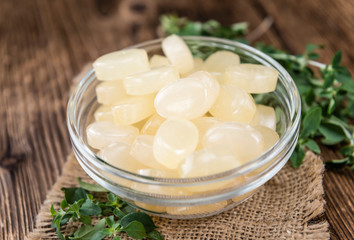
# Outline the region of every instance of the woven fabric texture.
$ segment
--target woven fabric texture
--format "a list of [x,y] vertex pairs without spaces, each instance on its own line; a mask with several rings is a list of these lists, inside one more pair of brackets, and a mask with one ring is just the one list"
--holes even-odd
[[[154,221],[166,239],[274,239],[314,239],[318,240],[329,239],[328,222],[323,220],[324,204],[322,181],[324,168],[322,161],[311,152],[307,152],[304,162],[299,169],[294,169],[288,164],[276,175],[261,188],[258,192],[245,202],[230,210],[214,216],[198,219],[182,220],[154,217]],[[53,203],[55,208],[59,208],[59,203],[64,198],[61,188],[76,186],[76,177],[80,177],[86,181],[92,181],[88,175],[83,171],[72,154],[63,168],[63,173],[47,196],[36,219],[36,229],[29,235],[29,239],[57,239],[55,230],[50,227],[52,219],[50,215],[50,207]],[[77,227],[77,223],[70,222],[61,229],[65,234],[72,233]],[[127,239],[127,235],[122,235],[122,239]]]

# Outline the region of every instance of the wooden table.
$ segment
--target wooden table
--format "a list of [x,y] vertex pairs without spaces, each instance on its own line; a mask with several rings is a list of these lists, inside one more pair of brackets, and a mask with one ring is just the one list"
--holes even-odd
[[[157,37],[158,16],[163,13],[174,12],[192,19],[203,21],[213,18],[224,24],[229,24],[240,21],[249,21],[251,31],[258,26],[265,17],[270,16],[274,19],[274,25],[259,39],[296,54],[303,51],[306,43],[318,43],[328,46],[322,52],[321,62],[328,63],[336,50],[342,50],[344,54],[344,63],[354,74],[354,0],[329,0],[325,1],[307,0],[282,0],[220,1],[202,0],[198,1],[180,0],[176,1],[110,0],[81,0],[77,1],[63,0],[12,1],[1,0],[0,5],[0,179],[0,239],[22,239],[34,226],[35,217],[48,191],[61,173],[62,166],[71,150],[65,119],[68,94],[72,79],[88,61],[92,61],[102,54],[139,42]],[[347,169],[325,169],[324,182],[327,202],[325,216],[329,220],[332,239],[353,239],[354,233],[353,209],[354,189],[353,172]],[[338,158],[340,154],[330,149],[324,149],[322,156],[326,159]]]

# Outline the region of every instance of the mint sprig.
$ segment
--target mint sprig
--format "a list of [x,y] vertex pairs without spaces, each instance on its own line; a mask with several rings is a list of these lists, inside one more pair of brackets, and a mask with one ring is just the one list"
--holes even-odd
[[[291,163],[294,168],[298,168],[301,164],[305,156],[305,149],[309,149],[317,153],[321,153],[321,145],[334,145],[340,152],[344,158],[329,161],[328,163],[343,166],[347,165],[354,170],[354,126],[349,123],[354,117],[354,82],[350,73],[341,63],[342,54],[339,50],[333,57],[330,65],[314,62],[320,55],[315,51],[324,46],[313,44],[308,44],[304,53],[294,56],[285,51],[277,49],[272,46],[261,43],[255,43],[255,47],[276,60],[287,70],[294,80],[300,93],[302,102],[301,125],[301,129],[298,143],[291,157]],[[173,34],[182,35],[211,36],[230,39],[247,43],[246,36],[248,31],[247,27],[247,23],[237,23],[230,26],[223,26],[215,20],[211,20],[204,23],[191,21],[186,18],[181,18],[175,15],[164,15],[160,18],[162,30],[166,35]],[[217,49],[212,47],[206,48],[200,48],[193,46],[192,52],[198,57],[205,58]],[[312,70],[314,67],[320,68],[320,72]]]
[[[55,228],[59,239],[64,240],[100,240],[106,237],[109,237],[115,240],[121,239],[119,235],[121,232],[125,232],[131,237],[137,239],[141,239],[145,238],[149,239],[160,240],[164,239],[163,235],[156,230],[157,227],[150,216],[145,213],[138,211],[129,205],[114,194],[97,185],[84,182],[80,179],[78,179],[80,187],[68,188],[62,188],[66,197],[61,202],[59,210],[55,210],[52,204],[50,211],[53,218],[52,227]],[[63,225],[67,224],[70,220],[74,222],[80,221],[82,223],[78,229],[71,235],[64,235],[60,229]],[[93,219],[101,219],[96,223],[92,225]],[[102,194],[105,195],[106,200],[101,201]],[[99,193],[100,199],[93,197]]]

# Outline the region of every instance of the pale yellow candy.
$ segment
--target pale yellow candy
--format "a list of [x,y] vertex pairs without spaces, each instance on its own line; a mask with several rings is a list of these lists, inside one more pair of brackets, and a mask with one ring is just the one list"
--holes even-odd
[[190,71],[188,73],[184,73],[183,75],[180,76],[184,78],[193,73],[199,71],[205,71],[203,59],[199,58],[195,58],[193,59],[194,61],[194,68]]
[[119,80],[129,75],[149,70],[149,62],[147,54],[145,50],[141,49],[130,49],[126,50],[123,50],[110,53],[104,55],[98,58],[93,64],[93,65],[97,79],[102,80],[110,81],[111,80]]
[[156,160],[153,153],[153,148],[154,136],[150,135],[141,135],[137,136],[132,144],[131,148],[130,153],[134,158],[143,164],[154,169],[165,169],[165,167],[158,162]]
[[153,55],[150,59],[150,68],[154,68],[164,66],[169,65],[171,64],[167,57],[160,55],[157,54]]
[[206,70],[210,72],[214,72],[223,73],[227,68],[240,64],[240,59],[238,55],[232,52],[228,51],[217,51],[209,56],[205,61],[204,66]]
[[[239,167],[242,163],[239,157],[235,152],[225,145],[217,145],[213,146],[207,147],[195,152],[187,157],[181,166],[181,176],[184,178],[188,178],[201,177],[215,174],[223,172]],[[198,186],[198,188],[204,187],[206,186]]]
[[206,132],[213,127],[222,122],[213,117],[199,117],[201,118],[197,118],[192,121],[196,126],[198,130],[199,134],[199,145],[198,143],[197,149],[200,149],[202,146],[201,141],[204,137]]
[[97,85],[96,90],[97,100],[99,103],[109,105],[123,98],[127,97],[127,95],[122,82],[123,81],[119,80],[117,81],[106,81],[101,83]]
[[155,135],[157,131],[161,125],[166,119],[160,116],[160,115],[156,113],[150,117],[146,122],[142,128],[141,130],[141,134],[151,135]]
[[202,141],[203,147],[209,147],[217,145],[226,146],[234,150],[236,155],[239,156],[239,160],[243,163],[245,163],[257,157],[263,153],[264,146],[264,142],[262,134],[258,131],[252,127],[246,124],[234,122],[224,122],[216,126],[208,131]]
[[271,129],[274,130],[276,129],[276,117],[275,112],[273,108],[268,106],[257,104],[256,106],[256,110],[255,114],[253,118],[250,122],[249,124],[252,126],[262,125]]
[[153,149],[154,155],[157,161],[166,167],[170,169],[176,169],[187,155],[191,154],[195,150],[198,143],[198,130],[196,126],[191,122],[187,120],[181,119],[169,119],[164,122],[160,127],[157,132],[154,139]]
[[161,213],[166,212],[166,207],[164,206],[154,205],[141,202],[135,201],[134,203],[139,207],[143,209],[143,210],[147,210],[152,212]]
[[176,35],[171,35],[163,40],[162,43],[162,48],[165,55],[174,66],[175,66],[181,75],[185,74],[191,71],[194,67],[194,62],[193,57],[188,47],[184,41],[183,40],[183,39]]
[[113,106],[105,105],[100,105],[102,106],[98,107],[94,114],[95,120],[98,122],[106,121],[113,122],[112,107]]
[[227,206],[227,201],[223,201],[215,203],[206,205],[194,206],[173,207],[166,207],[167,214],[168,213],[174,215],[187,215],[200,214],[204,214],[208,213],[215,212],[222,209]]
[[242,88],[249,93],[265,93],[274,91],[276,87],[278,76],[278,72],[274,69],[270,67],[265,66],[256,64],[240,64],[233,67],[228,68],[225,73],[225,79],[227,83],[233,84]]
[[201,58],[195,58],[193,59],[194,61],[194,72],[199,71],[203,71],[205,70],[204,63],[203,59]]
[[145,176],[147,176],[159,178],[180,178],[180,175],[178,171],[168,169],[164,167],[158,166],[160,167],[152,169],[154,168],[139,169],[138,174]]
[[132,126],[120,126],[115,124],[111,122],[94,122],[87,127],[86,131],[88,144],[92,147],[96,149],[101,149],[113,143],[119,142],[126,143],[132,143],[134,139],[138,136],[139,130]]
[[251,121],[256,111],[256,105],[251,95],[247,93],[242,89],[234,85],[227,84],[225,85],[221,85],[220,90],[219,96],[216,100],[214,104],[209,111],[213,116],[219,119],[226,121],[235,121],[240,122],[247,123]]
[[119,125],[128,125],[133,124],[139,122],[153,114],[155,112],[154,103],[154,95],[146,95],[142,96],[130,96],[115,103],[112,107],[112,112],[115,123]]
[[122,143],[114,143],[104,148],[100,151],[99,151],[97,155],[108,163],[118,168],[128,171],[136,173],[138,172],[138,169],[145,168],[147,167],[133,158],[130,154],[130,147],[132,147],[128,144]]
[[254,128],[260,132],[262,134],[264,143],[264,151],[266,151],[271,148],[274,144],[278,142],[279,138],[279,136],[274,130],[264,126],[254,126]]
[[147,120],[148,119],[144,119],[138,122],[133,124],[133,126],[139,129],[140,131],[145,124]]
[[159,91],[163,87],[169,83],[179,79],[179,73],[174,67],[170,66],[161,66],[163,67],[158,67],[145,72],[140,73],[128,76],[129,77],[124,78],[123,83],[124,87],[126,91],[129,95],[144,95],[154,93]]
[[193,193],[183,188],[179,187],[164,186],[152,184],[146,184],[135,182],[131,184],[131,188],[137,191],[138,191],[150,194],[170,195],[175,196],[181,196],[192,195]]
[[192,119],[203,116],[210,108],[214,103],[219,93],[219,84],[208,72],[200,71],[189,76],[188,78],[180,79],[171,83],[160,90],[156,96],[155,101],[155,107],[158,114],[165,118],[177,118]]

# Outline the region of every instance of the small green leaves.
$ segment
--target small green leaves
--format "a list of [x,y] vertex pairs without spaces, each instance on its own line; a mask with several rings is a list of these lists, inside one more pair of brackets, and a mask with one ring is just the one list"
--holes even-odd
[[80,187],[88,191],[93,192],[109,192],[106,189],[100,186],[95,184],[91,184],[86,182],[84,182],[79,178],[77,178],[77,179],[79,183]]
[[146,232],[144,228],[144,226],[141,222],[135,221],[131,221],[123,230],[131,237],[137,239],[141,239],[147,236]]
[[305,156],[305,153],[302,147],[298,145],[297,145],[290,159],[291,163],[294,168],[298,168],[302,163]]
[[233,24],[229,27],[221,25],[218,21],[214,20],[210,20],[204,23],[198,22],[190,21],[186,18],[180,18],[175,15],[162,15],[160,18],[161,27],[163,31],[166,35],[175,34],[182,36],[190,35],[195,36],[211,36],[231,39],[239,41],[245,42],[245,35],[248,30],[248,25],[246,22],[242,22]]
[[345,135],[340,127],[332,123],[324,123],[320,126],[319,130],[324,137],[321,141],[322,143],[323,144],[328,145],[332,145],[337,144],[344,140],[345,139]]
[[150,216],[145,213],[141,212],[134,212],[136,213],[131,213],[125,216],[121,219],[121,224],[123,227],[127,227],[130,223],[134,221],[138,221],[142,223],[147,232],[149,232],[153,231],[156,227],[152,220]]
[[[64,240],[70,239],[77,240],[100,240],[108,236],[116,240],[122,239],[117,235],[121,232],[126,232],[129,236],[138,239],[147,238],[160,240],[164,238],[160,233],[156,231],[156,227],[150,216],[137,210],[126,203],[113,193],[109,192],[97,185],[87,183],[77,179],[81,187],[75,188],[63,188],[65,195],[65,199],[61,201],[61,209],[55,210],[52,204],[50,211],[53,218],[52,228],[55,228],[59,239]],[[60,232],[60,227],[67,223],[70,219],[74,222],[79,221],[83,224],[77,230],[72,236],[65,236]],[[105,194],[107,201],[103,201],[99,200],[94,197],[96,193]],[[90,225],[98,218],[101,219],[94,226]]]
[[317,143],[314,140],[310,139],[306,141],[305,146],[312,151],[318,154],[322,153],[321,152],[321,150]]
[[342,58],[342,53],[341,51],[337,51],[334,56],[332,60],[331,65],[335,68],[339,66]]
[[68,204],[72,204],[76,201],[80,200],[81,199],[85,199],[87,198],[86,194],[89,192],[82,188],[62,188],[62,192],[63,190],[65,194],[65,199]]
[[79,211],[81,215],[86,216],[98,215],[101,214],[101,208],[96,205],[92,200],[88,199],[86,199],[84,203],[82,205]]
[[306,138],[315,133],[319,127],[321,122],[322,112],[321,108],[319,107],[315,107],[310,109],[309,109],[307,113],[304,116],[302,123],[302,129],[300,135],[301,138]]
[[147,236],[149,239],[158,240],[162,240],[164,239],[163,235],[159,232],[155,230],[153,231],[151,231],[150,234],[149,232]]

